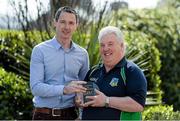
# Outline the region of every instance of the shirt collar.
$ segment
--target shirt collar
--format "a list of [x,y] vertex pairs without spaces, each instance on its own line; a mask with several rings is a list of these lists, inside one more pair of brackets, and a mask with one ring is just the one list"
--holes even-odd
[[[127,58],[126,60],[125,55],[115,66],[115,67],[110,70],[113,70],[115,68],[120,68],[124,66],[125,66],[126,62],[127,64]],[[105,69],[105,68],[104,64],[102,64],[100,65],[103,70],[104,74],[106,72]]]
[[77,46],[72,40],[71,42],[71,48],[69,49],[77,48]]
[[121,67],[125,66],[125,65],[127,62],[126,57],[125,59],[125,55],[119,62],[118,65],[117,63],[115,67]]
[[55,37],[53,37],[51,42],[52,46],[56,48],[57,50],[62,47],[62,46]]
[[[52,46],[56,48],[57,50],[61,48],[63,48],[61,44],[60,44],[56,38],[57,37],[53,37],[52,40]],[[76,48],[76,44],[72,41],[71,42],[71,46],[69,50],[73,50],[71,49]]]

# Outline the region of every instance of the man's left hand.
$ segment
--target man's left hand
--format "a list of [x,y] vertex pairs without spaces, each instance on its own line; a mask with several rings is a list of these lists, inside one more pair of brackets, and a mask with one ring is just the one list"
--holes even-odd
[[87,106],[98,107],[104,107],[105,105],[105,101],[107,96],[103,93],[100,91],[95,89],[95,91],[97,95],[93,96],[87,96],[86,98],[90,99],[91,101],[88,102],[83,104],[83,107],[89,107]]

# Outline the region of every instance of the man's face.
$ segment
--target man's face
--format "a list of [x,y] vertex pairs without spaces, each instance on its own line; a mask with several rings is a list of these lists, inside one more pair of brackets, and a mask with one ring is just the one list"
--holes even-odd
[[74,31],[75,31],[77,27],[76,16],[74,14],[66,12],[62,12],[59,17],[58,21],[55,21],[54,24],[56,28],[56,33],[59,38],[60,36],[60,39],[65,40],[63,39],[68,39],[70,40]]
[[101,42],[100,43],[100,51],[101,57],[103,61],[103,62],[105,65],[106,66],[114,67],[121,59],[124,56],[123,51],[123,47],[124,47],[122,42],[118,41],[116,35],[112,33],[113,34],[108,34],[103,37]]

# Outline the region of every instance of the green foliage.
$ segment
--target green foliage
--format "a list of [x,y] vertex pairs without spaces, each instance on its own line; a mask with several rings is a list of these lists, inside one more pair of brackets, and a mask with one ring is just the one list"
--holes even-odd
[[144,110],[142,114],[143,118],[143,120],[179,120],[180,118],[180,112],[176,111],[178,112],[173,112],[173,108],[172,106],[168,106],[164,105],[166,106],[158,105],[160,106],[155,106],[149,107]]
[[85,33],[81,33],[81,30],[79,30],[74,34],[73,39],[73,40],[82,46],[88,51],[90,63],[90,67],[94,66],[94,65],[99,63],[100,61],[99,46],[98,37],[97,39],[98,35],[98,32],[96,31],[100,28],[96,28],[96,26],[97,25],[93,24],[88,28],[89,30],[89,32]]
[[180,75],[180,69],[179,67],[180,63],[179,59],[180,59],[180,34],[180,23],[179,19],[180,17],[180,13],[176,10],[168,10],[168,12],[167,13],[163,13],[160,9],[156,14],[156,15],[160,15],[162,12],[164,16],[162,19],[161,17],[162,23],[160,23],[156,24],[156,28],[164,28],[161,30],[154,31],[157,32],[157,33],[162,36],[155,36],[158,40],[158,41],[157,45],[162,54],[161,53],[162,65],[163,65],[160,72],[160,75],[164,83],[162,83],[162,88],[164,92],[163,99],[163,101],[167,103],[172,105],[173,104],[175,110],[179,110],[180,108],[180,81],[179,83]]
[[[140,32],[127,32],[127,30],[125,36],[126,34],[127,48],[127,52],[126,54],[127,58],[128,58],[136,63],[144,72],[146,76],[148,83],[148,87],[149,93],[148,91],[148,96],[146,104],[149,105],[151,105],[157,103],[161,103],[161,92],[162,94],[160,87],[161,81],[159,76],[157,73],[159,72],[161,65],[160,59],[160,55],[159,51],[155,46],[156,41],[152,38],[145,34]],[[151,94],[154,93],[153,95]]]
[[[127,53],[127,57],[132,60],[136,63],[143,69],[146,69],[144,70],[147,74],[148,80],[148,87],[149,89],[153,89],[153,91],[160,91],[160,89],[158,89],[158,84],[159,86],[161,82],[157,74],[157,73],[160,69],[161,65],[160,60],[160,54],[158,50],[155,46],[155,42],[157,42],[152,38],[151,38],[147,35],[143,33],[139,32],[127,32],[126,30],[126,32],[128,36],[126,36],[126,40],[128,44],[127,50],[127,52],[131,52],[132,53]],[[133,54],[136,53],[134,56],[129,54]],[[138,55],[142,58],[137,58],[138,56]],[[129,51],[128,50],[133,50],[133,52]],[[156,83],[152,81],[156,80]],[[144,62],[141,62],[142,61]]]
[[44,33],[41,33],[37,31],[33,31],[25,32],[25,33],[21,31],[7,31],[1,30],[0,33],[0,66],[4,68],[5,68],[5,70],[13,72],[20,75],[26,80],[29,80],[29,72],[30,58],[31,52],[33,47],[40,42],[45,41],[42,39],[47,39],[48,37],[48,35]]
[[1,99],[0,108],[0,119],[12,120],[13,119],[30,119],[30,112],[32,109],[32,96],[28,87],[28,83],[25,81],[20,77],[12,73],[8,73],[2,68],[0,68],[0,101]]

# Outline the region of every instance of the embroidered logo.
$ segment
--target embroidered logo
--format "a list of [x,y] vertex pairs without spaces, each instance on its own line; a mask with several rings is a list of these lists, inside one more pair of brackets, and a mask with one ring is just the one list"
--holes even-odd
[[117,78],[112,78],[111,82],[109,84],[113,87],[118,86],[118,83],[119,79]]
[[96,78],[92,78],[94,77],[90,78],[90,81],[97,82],[98,79]]

